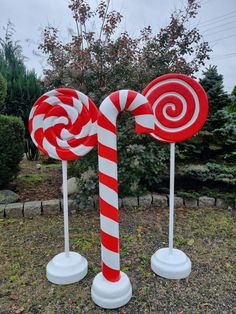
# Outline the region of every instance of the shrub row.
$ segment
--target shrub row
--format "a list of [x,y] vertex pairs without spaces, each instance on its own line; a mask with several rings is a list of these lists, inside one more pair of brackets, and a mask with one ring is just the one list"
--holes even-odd
[[23,156],[24,150],[24,127],[23,123],[21,119],[17,117],[0,115],[0,188],[7,186],[12,179],[14,179],[19,171],[19,164]]

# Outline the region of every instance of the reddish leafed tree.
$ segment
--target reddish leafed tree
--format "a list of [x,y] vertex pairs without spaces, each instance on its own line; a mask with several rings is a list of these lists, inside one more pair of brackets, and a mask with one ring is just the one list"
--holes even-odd
[[[141,91],[153,79],[160,75],[171,72],[179,72],[189,75],[194,75],[209,57],[210,50],[208,43],[204,42],[197,28],[188,28],[189,22],[196,17],[199,7],[198,0],[188,0],[185,8],[177,11],[172,14],[168,25],[160,30],[157,34],[153,33],[152,28],[148,26],[141,30],[139,36],[135,38],[124,32],[117,35],[122,18],[119,12],[109,10],[110,1],[100,1],[98,7],[93,11],[87,0],[71,0],[69,6],[74,18],[76,27],[70,41],[66,43],[60,40],[59,30],[51,26],[45,29],[42,42],[39,47],[48,59],[48,67],[45,71],[45,84],[48,89],[64,86],[75,88],[87,94],[99,105],[102,99],[113,91],[125,88]],[[124,112],[121,117],[122,123],[118,123],[119,179],[119,190],[121,195],[142,193],[147,189],[155,189],[160,181],[161,175],[165,171],[168,158],[168,145],[160,145],[149,136],[133,136],[133,118]],[[79,177],[80,190],[79,201],[88,200],[90,195],[97,193],[97,155],[94,151],[87,156],[72,165],[73,174]]]
[[[48,67],[45,71],[45,83],[47,88],[63,86],[75,87],[88,94],[98,102],[111,91],[121,88],[133,88],[137,90],[142,90],[144,86],[154,78],[168,72],[178,72],[190,75],[194,75],[209,57],[210,49],[208,43],[203,41],[202,37],[197,28],[188,28],[189,22],[196,17],[200,6],[197,0],[188,0],[185,8],[174,12],[170,17],[169,25],[160,29],[159,33],[154,34],[150,26],[144,27],[137,38],[133,38],[126,32],[116,35],[117,30],[122,20],[122,15],[118,12],[109,10],[110,1],[101,1],[96,9],[92,10],[87,0],[71,0],[68,7],[72,12],[76,27],[76,31],[71,36],[71,40],[66,43],[62,42],[59,37],[59,30],[51,26],[45,28],[42,42],[39,47],[43,53],[47,55]],[[96,31],[93,29],[96,24]]]

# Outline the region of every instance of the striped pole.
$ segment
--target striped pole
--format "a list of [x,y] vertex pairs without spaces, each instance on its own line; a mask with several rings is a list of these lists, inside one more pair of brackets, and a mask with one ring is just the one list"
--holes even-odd
[[117,146],[116,123],[117,117],[119,113],[126,110],[132,112],[135,118],[136,130],[137,133],[149,133],[153,131],[154,125],[154,120],[151,108],[146,98],[137,92],[129,90],[121,90],[110,94],[102,103],[99,109],[97,134],[98,134],[99,189],[100,203],[101,238],[102,272],[104,277],[111,282],[117,282],[120,278],[120,264],[119,241],[119,222],[118,199],[117,157]]

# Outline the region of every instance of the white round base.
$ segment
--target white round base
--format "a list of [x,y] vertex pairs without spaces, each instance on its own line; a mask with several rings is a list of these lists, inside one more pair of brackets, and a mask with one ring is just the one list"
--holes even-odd
[[191,262],[190,260],[185,253],[180,250],[176,249],[173,249],[171,255],[169,248],[162,248],[157,251],[152,255],[151,260],[151,267],[154,272],[158,275],[165,278],[170,279],[182,279],[188,277],[191,271]]
[[79,254],[75,252],[69,252],[69,254],[67,257],[65,252],[56,255],[47,265],[46,270],[46,275],[48,280],[53,283],[62,285],[71,284],[79,281],[85,277],[88,271],[88,263],[86,259]]
[[111,282],[105,279],[102,273],[100,273],[94,278],[91,290],[92,300],[99,306],[106,309],[115,309],[120,307],[128,303],[132,296],[132,287],[130,281],[128,277],[125,273],[121,272],[121,277],[119,281],[115,282]]

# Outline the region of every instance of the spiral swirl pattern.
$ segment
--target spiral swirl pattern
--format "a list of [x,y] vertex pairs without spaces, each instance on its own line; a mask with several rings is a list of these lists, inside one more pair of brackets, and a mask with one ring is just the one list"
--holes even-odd
[[143,94],[148,100],[152,107],[155,118],[155,131],[151,135],[160,141],[171,142],[180,142],[192,136],[199,131],[205,122],[208,114],[208,102],[206,94],[201,85],[193,79],[185,75],[179,74],[166,74],[154,80],[147,86],[143,92]]
[[85,155],[97,144],[97,121],[98,109],[89,97],[75,90],[66,88],[60,88],[48,92],[43,95],[36,101],[31,110],[29,118],[29,130],[34,144],[45,154],[55,159],[64,160],[73,160]]

